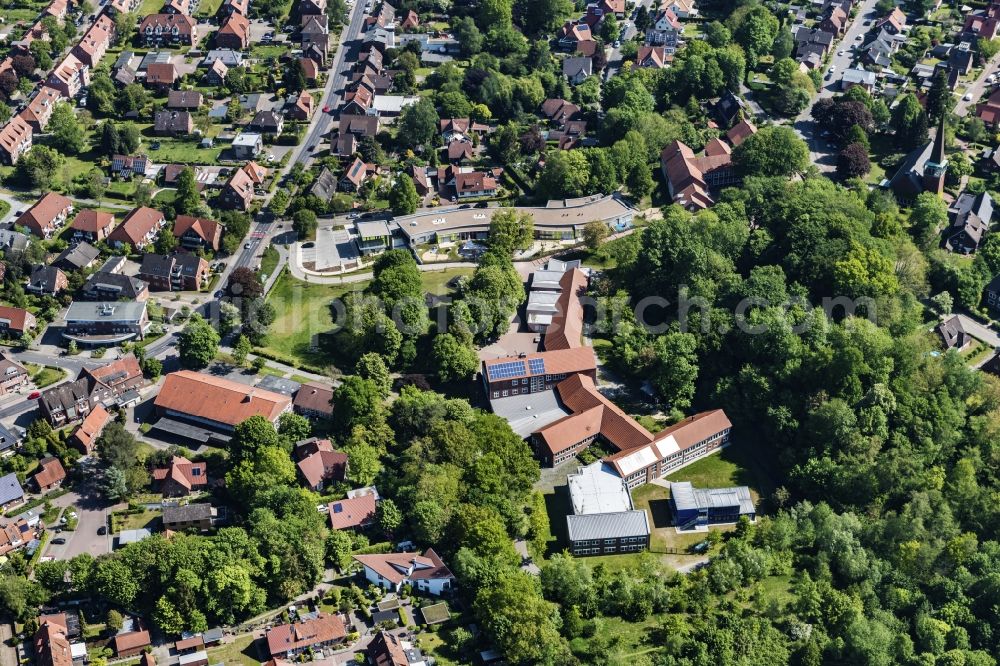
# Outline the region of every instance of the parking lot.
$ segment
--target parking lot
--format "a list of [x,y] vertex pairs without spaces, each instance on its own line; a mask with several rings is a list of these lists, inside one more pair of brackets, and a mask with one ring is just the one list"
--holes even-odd
[[359,255],[357,248],[349,232],[345,229],[327,225],[317,228],[316,240],[312,247],[307,247],[304,243],[301,249],[302,264],[314,263],[314,270],[321,271],[340,268],[341,262],[352,261],[356,260]]

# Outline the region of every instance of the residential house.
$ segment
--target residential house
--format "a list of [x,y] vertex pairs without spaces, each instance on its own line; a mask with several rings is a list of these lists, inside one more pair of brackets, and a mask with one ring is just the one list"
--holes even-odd
[[138,34],[140,40],[147,46],[174,45],[192,45],[196,39],[197,31],[195,21],[190,17],[184,14],[165,14],[161,13],[145,16],[140,23]]
[[636,66],[641,67],[661,69],[668,67],[673,59],[671,55],[667,53],[665,48],[661,46],[641,46],[638,50],[636,58]]
[[291,398],[286,396],[206,374],[183,370],[167,375],[154,404],[159,420],[153,427],[158,430],[180,436],[190,441],[200,441],[204,443],[211,441],[227,442],[235,426],[251,416],[262,415],[274,424],[282,414],[291,410]]
[[300,16],[314,15],[317,16],[325,16],[327,7],[327,3],[326,0],[299,0],[297,10]]
[[[217,513],[210,503],[194,503],[181,506],[167,506],[163,508],[162,518],[164,529],[175,530],[189,529],[208,530],[213,526]],[[181,648],[179,643],[176,651],[183,652],[204,647],[203,641],[199,635],[196,643],[190,643]]]
[[314,111],[314,100],[311,94],[307,91],[303,90],[299,94],[295,102],[290,111],[290,116],[296,120],[307,121],[311,119]]
[[149,288],[154,291],[197,291],[206,283],[210,272],[208,262],[197,255],[184,252],[180,252],[172,255],[163,255],[148,253],[143,256],[139,277],[149,284]]
[[47,85],[57,90],[66,98],[75,98],[80,91],[88,86],[90,82],[89,72],[91,68],[72,54],[68,54],[52,71],[46,81]]
[[993,277],[993,278],[984,289],[984,304],[991,309],[995,311],[1000,311],[1000,275],[998,275]]
[[897,197],[904,201],[911,201],[922,192],[927,191],[940,195],[943,191],[948,162],[944,151],[944,129],[943,117],[933,140],[914,150],[906,157],[890,181],[889,186]]
[[952,219],[952,224],[948,237],[945,242],[945,247],[950,251],[968,254],[976,251],[990,228],[993,211],[993,200],[987,191],[977,195],[969,192],[962,192],[949,209],[949,214]]
[[221,191],[220,200],[223,207],[248,211],[253,201],[255,189],[255,184],[251,176],[243,169],[236,169],[232,174]]
[[659,9],[655,15],[651,26],[647,28],[645,35],[645,44],[651,46],[663,46],[667,54],[673,54],[676,50],[683,27],[675,14],[669,9]]
[[228,71],[229,69],[222,60],[214,60],[206,73],[206,81],[209,85],[220,86],[224,84],[228,75]]
[[593,63],[591,58],[587,57],[571,57],[563,59],[562,65],[563,74],[571,84],[577,85],[593,74]]
[[305,382],[295,394],[293,406],[297,413],[312,418],[331,418],[333,411],[333,386],[316,382]]
[[203,96],[201,92],[190,90],[170,90],[168,94],[167,108],[173,110],[195,111],[201,107],[203,103]]
[[579,43],[593,40],[590,28],[586,23],[567,21],[557,32],[556,36],[559,48],[562,50],[570,52],[576,51]]
[[136,403],[139,399],[138,390],[144,382],[142,371],[134,354],[128,354],[119,359],[93,369],[82,369],[75,380],[43,391],[39,399],[39,407],[43,415],[53,426],[58,427],[84,418],[100,405],[121,407]]
[[76,242],[61,253],[53,260],[50,265],[65,271],[76,271],[88,268],[99,258],[100,252],[97,248],[84,241]]
[[218,221],[185,215],[178,215],[174,223],[173,233],[183,247],[190,249],[195,249],[202,247],[218,251],[220,245],[223,227]]
[[481,136],[490,130],[489,126],[466,118],[448,118],[439,120],[440,131],[446,144],[454,140],[471,141],[473,135]]
[[958,73],[956,75],[967,76],[971,71],[974,63],[975,55],[968,42],[963,42],[950,51],[947,61],[938,65],[938,67],[942,67],[949,71]]
[[5,258],[14,258],[20,256],[27,247],[30,241],[28,235],[7,229],[0,229],[0,250]]
[[[55,615],[43,615],[38,618],[38,628],[33,637],[34,650],[37,664],[41,666],[71,666],[75,663],[73,647],[68,637],[67,621],[65,613]],[[25,543],[24,537],[16,527],[11,526],[15,532],[13,539],[8,537],[3,539],[3,545],[17,543],[19,547]],[[14,548],[7,548],[8,552]]]
[[46,128],[55,106],[62,98],[62,93],[54,88],[44,84],[39,87],[37,92],[18,115],[24,121],[36,132],[43,132]]
[[148,316],[145,302],[93,302],[73,301],[64,315],[63,338],[80,344],[95,345],[116,345],[126,341],[144,338],[151,325]]
[[498,187],[497,180],[492,172],[477,171],[465,172],[457,172],[452,171],[452,175],[439,179],[444,185],[454,188],[455,196],[459,199],[490,197],[496,196]]
[[415,29],[420,26],[418,15],[412,10],[408,10],[405,17],[402,21],[400,21],[397,27],[399,32],[408,32]]
[[250,129],[263,133],[275,135],[281,134],[283,127],[284,120],[282,114],[269,110],[264,111],[259,111],[254,117],[249,124]]
[[147,301],[149,294],[149,285],[141,279],[119,273],[107,272],[102,269],[90,275],[77,296],[79,300],[96,301],[116,301],[120,300],[137,301]]
[[148,66],[146,77],[146,85],[155,90],[161,94],[166,93],[174,86],[178,78],[176,69],[173,63],[154,63]]
[[44,265],[37,265],[32,268],[31,273],[25,286],[25,291],[32,294],[54,296],[68,288],[68,280],[64,272],[55,267]]
[[356,222],[355,226],[357,231],[355,243],[361,256],[366,256],[379,253],[392,247],[392,233],[385,220],[364,220]]
[[830,6],[825,15],[819,23],[819,29],[833,34],[839,37],[843,35],[847,28],[849,21],[848,13],[841,6]]
[[219,11],[220,15],[227,16],[237,13],[242,15],[247,16],[249,12],[249,0],[225,0],[222,5]]
[[111,415],[102,404],[96,404],[74,431],[70,438],[71,443],[84,455],[91,455],[95,450],[97,441],[106,426],[112,419]]
[[44,239],[49,239],[58,229],[62,227],[73,210],[73,202],[66,197],[54,192],[49,192],[44,195],[16,221],[17,225],[25,227],[35,235]]
[[371,583],[396,592],[400,591],[403,585],[410,585],[413,589],[425,594],[440,595],[453,589],[455,585],[455,577],[433,549],[427,549],[423,555],[415,552],[362,555],[354,555],[353,559],[362,564],[367,580]]
[[0,352],[0,395],[6,395],[20,388],[29,382],[30,376],[27,370],[21,365],[10,357],[6,353]]
[[217,48],[225,48],[237,50],[243,50],[249,47],[250,41],[250,21],[243,14],[237,13],[232,13],[225,21],[221,27],[216,33],[215,38],[215,44]]
[[232,141],[232,151],[236,159],[242,160],[255,158],[263,150],[263,136],[258,133],[242,132]]
[[[330,201],[333,196],[337,191],[337,179],[328,168],[324,166],[309,189],[309,193],[324,201]],[[353,135],[347,135],[345,136],[353,140]]]
[[341,114],[339,120],[339,132],[352,134],[358,138],[367,137],[373,137],[377,136],[380,126],[380,119],[376,116],[371,116],[364,114],[359,115]]
[[905,13],[898,7],[894,7],[892,11],[875,21],[873,27],[874,30],[884,30],[894,35],[902,32],[906,29],[907,21]]
[[812,47],[816,47],[821,58],[826,56],[832,47],[835,37],[832,33],[816,28],[811,29],[805,26],[799,26],[794,32],[793,37],[795,44],[795,56],[801,61],[804,54]]
[[154,117],[154,124],[153,131],[156,136],[169,136],[173,137],[187,135],[191,134],[194,129],[193,119],[190,113],[186,111],[163,110],[157,112]]
[[428,663],[420,650],[402,634],[395,634],[382,630],[377,633],[365,649],[368,661],[375,666],[421,666]]
[[115,247],[129,247],[134,251],[139,251],[154,242],[158,233],[166,224],[166,220],[162,213],[154,209],[144,206],[132,210],[124,219],[122,223],[108,235],[108,242]]
[[137,656],[147,648],[151,646],[151,642],[149,632],[145,630],[130,631],[117,634],[112,640],[111,644],[116,656],[122,659]]
[[447,144],[446,149],[448,162],[455,164],[465,161],[473,160],[474,156],[474,149],[471,142],[462,140],[454,140]]
[[572,119],[581,111],[580,107],[563,99],[551,98],[544,101],[541,107],[542,115],[555,125],[560,126]]
[[66,478],[66,473],[59,459],[52,456],[47,456],[39,461],[39,465],[40,471],[33,475],[34,482],[39,492],[44,493],[59,487]]
[[32,127],[19,116],[14,116],[0,131],[0,156],[5,164],[15,165],[20,157],[31,149],[33,136]]
[[347,91],[344,98],[344,103],[341,109],[341,114],[350,116],[354,115],[358,115],[362,116],[371,114],[373,103],[376,95],[368,88],[362,86],[358,86],[351,90]]
[[966,331],[959,316],[955,315],[941,322],[935,329],[941,337],[944,345],[946,349],[954,349],[961,352],[974,343],[974,338]]
[[978,104],[976,107],[976,114],[988,127],[995,128],[1000,126],[1000,89],[993,92],[985,103]]
[[163,13],[174,14],[179,14],[190,15],[191,13],[190,0],[166,0],[162,9]]
[[11,507],[21,504],[24,500],[24,491],[17,479],[17,474],[12,472],[8,474],[0,477],[0,510],[5,510]]
[[36,325],[36,317],[25,309],[7,306],[0,306],[0,334],[9,338],[11,337],[20,336],[33,330]]
[[303,49],[310,46],[316,46],[325,53],[329,47],[329,31],[328,22],[326,16],[321,16],[311,15],[307,17],[303,17],[303,23],[300,30],[300,44]]
[[91,27],[73,48],[71,53],[90,68],[96,67],[111,45],[116,32],[114,20],[106,14],[101,13]]
[[970,13],[965,14],[965,21],[962,31],[962,36],[973,36],[978,39],[990,40],[996,38],[1000,27],[1000,3],[992,2],[986,9],[974,11]]
[[315,84],[320,70],[319,65],[313,58],[304,57],[299,59],[306,81],[310,85]]
[[744,516],[754,521],[756,512],[749,488],[745,486],[724,488],[702,489],[694,488],[689,481],[672,482],[670,504],[672,517],[675,525],[679,530],[705,527],[709,525],[730,524],[738,522]]
[[332,530],[366,528],[374,522],[376,515],[378,496],[374,493],[367,493],[331,502],[328,507]]
[[[184,638],[175,642],[174,649],[179,655],[188,654],[201,651],[205,649],[205,643],[201,634],[196,634],[188,638]],[[190,505],[193,506],[201,506],[199,505]]]
[[91,209],[86,209],[79,212],[69,226],[73,231],[72,237],[74,241],[85,241],[92,243],[104,240],[110,233],[115,223],[114,214],[106,213]]
[[320,649],[343,642],[347,635],[346,628],[343,622],[338,616],[321,612],[312,617],[288,624],[281,624],[274,626],[266,631],[266,642],[271,659],[290,659],[304,651]]
[[334,450],[329,440],[314,440],[297,443],[295,451],[298,469],[308,488],[317,492],[322,491],[329,483],[338,483],[344,481],[347,470],[348,459],[346,454]]
[[150,165],[148,157],[144,155],[130,156],[117,154],[112,157],[110,169],[111,174],[121,179],[129,179],[136,175],[145,176]]
[[340,189],[344,191],[353,192],[358,192],[367,178],[367,171],[365,163],[359,158],[355,158],[353,162],[348,166],[339,182]]
[[697,17],[699,12],[695,4],[694,0],[667,0],[664,4],[664,8],[668,9],[674,13],[680,19],[685,19]]
[[874,90],[877,78],[875,72],[868,71],[858,68],[851,68],[844,71],[840,82],[841,86],[841,90],[846,91],[853,87],[858,86],[870,93]]
[[207,467],[205,462],[194,463],[182,456],[173,456],[168,466],[151,470],[154,487],[165,496],[171,497],[186,496],[192,492],[204,489],[208,486]]

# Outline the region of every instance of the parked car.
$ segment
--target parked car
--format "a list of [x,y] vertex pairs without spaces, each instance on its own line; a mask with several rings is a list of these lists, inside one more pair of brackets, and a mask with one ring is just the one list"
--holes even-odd
[[62,545],[66,544],[66,539],[61,537],[59,537],[52,540],[50,544],[57,545]]
[[98,528],[97,533],[99,535],[103,536],[107,534],[107,528],[106,526],[102,526]]

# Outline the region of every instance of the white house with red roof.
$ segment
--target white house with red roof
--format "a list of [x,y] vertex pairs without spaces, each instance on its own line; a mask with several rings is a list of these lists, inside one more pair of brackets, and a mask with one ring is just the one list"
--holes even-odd
[[454,589],[456,578],[433,549],[427,549],[423,555],[416,553],[398,553],[358,555],[352,557],[364,567],[366,579],[373,584],[398,592],[405,585],[409,585],[420,592],[437,596]]

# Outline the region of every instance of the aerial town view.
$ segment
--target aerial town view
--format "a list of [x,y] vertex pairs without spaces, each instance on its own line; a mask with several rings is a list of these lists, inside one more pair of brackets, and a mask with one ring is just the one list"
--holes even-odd
[[0,666],[465,666],[998,666],[1000,647],[1000,238],[991,219],[1000,185],[1000,0],[386,0],[0,0]]

